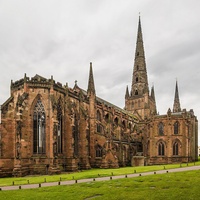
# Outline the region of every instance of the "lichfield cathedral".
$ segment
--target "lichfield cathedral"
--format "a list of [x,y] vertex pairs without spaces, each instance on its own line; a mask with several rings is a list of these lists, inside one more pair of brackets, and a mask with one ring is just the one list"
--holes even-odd
[[92,63],[90,63],[88,86],[87,91],[82,89],[76,82],[73,88],[55,81],[52,76],[50,79],[36,75],[30,78],[25,75],[22,79],[11,83],[10,90],[10,97],[1,106],[0,143],[0,177],[9,176],[21,176],[35,174],[50,174],[94,168],[116,168],[124,166],[131,166],[161,164],[190,162],[198,160],[198,123],[197,118],[192,110],[181,109],[177,81],[175,87],[174,105],[172,109],[169,108],[166,114],[160,115],[157,112],[154,88],[149,89],[147,71],[140,18],[139,20],[134,63],[131,88],[126,87],[125,98],[125,105],[124,109],[118,107],[96,96],[95,85],[93,73]]

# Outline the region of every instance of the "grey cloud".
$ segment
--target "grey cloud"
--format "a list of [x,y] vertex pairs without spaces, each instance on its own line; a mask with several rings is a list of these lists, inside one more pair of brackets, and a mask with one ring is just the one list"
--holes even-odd
[[0,0],[0,64],[1,70],[0,89],[1,93],[0,98],[0,105],[9,97],[10,79],[17,80],[23,77],[25,72],[29,77],[38,74],[48,78],[53,75],[55,80],[65,84],[67,81],[72,88],[75,80],[78,80],[78,85],[84,89],[87,89],[89,66],[89,62],[93,61],[93,70],[97,95],[121,107],[124,107],[124,97],[126,85],[131,86],[131,82],[138,21],[138,13],[141,12],[142,26],[149,82],[149,87],[153,83],[155,87],[155,92],[158,109],[160,113],[166,113],[168,108],[173,106],[173,102],[176,76],[178,78],[179,88],[182,107],[193,108],[198,117],[200,114],[200,110],[198,101],[200,92],[198,75],[200,71],[199,65],[200,61],[199,43],[200,41],[199,0],[177,0],[172,3],[168,1],[146,0],[137,1],[127,0],[94,1],[90,0],[81,1],[51,0],[30,1],[22,0]]

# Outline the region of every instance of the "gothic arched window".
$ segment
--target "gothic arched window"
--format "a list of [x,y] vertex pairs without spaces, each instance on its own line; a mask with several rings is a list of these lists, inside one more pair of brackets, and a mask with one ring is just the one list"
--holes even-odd
[[136,90],[135,93],[135,95],[138,95],[138,90]]
[[108,113],[105,115],[105,120],[108,124],[109,123],[110,117]]
[[158,155],[160,156],[164,156],[165,152],[165,146],[163,142],[160,142],[158,145]]
[[164,126],[162,122],[160,122],[158,126],[158,129],[159,135],[164,135]]
[[96,148],[96,157],[98,158],[102,157],[103,153],[103,151],[101,150],[103,150],[101,146],[99,145],[97,145]]
[[41,154],[46,152],[45,151],[46,145],[45,146],[46,141],[45,134],[45,123],[46,119],[44,107],[40,99],[38,99],[34,109],[33,120],[33,153]]
[[59,101],[57,108],[57,118],[58,122],[57,135],[57,153],[62,153],[62,130],[63,124],[62,109],[61,104]]
[[176,121],[174,124],[174,134],[179,134],[179,123]]
[[115,126],[118,126],[118,123],[119,121],[117,117],[114,119],[114,122]]
[[178,149],[179,149],[178,146],[178,142],[175,142],[173,145],[173,155],[178,155],[179,154]]
[[100,126],[101,120],[101,114],[99,110],[97,112],[97,118],[96,116],[97,120],[97,132],[100,133],[101,133],[101,124]]
[[74,116],[74,122],[73,131],[74,145],[74,155],[77,156],[78,156],[79,150],[78,146],[79,148],[79,133],[78,120],[76,114]]

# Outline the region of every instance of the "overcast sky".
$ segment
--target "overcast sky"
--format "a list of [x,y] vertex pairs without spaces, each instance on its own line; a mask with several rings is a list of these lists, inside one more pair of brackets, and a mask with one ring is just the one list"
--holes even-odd
[[77,80],[80,88],[87,89],[89,69],[89,63],[93,61],[93,71],[97,96],[102,98],[120,107],[124,107],[124,99],[126,86],[128,85],[130,90],[132,76],[138,23],[138,17],[140,11],[149,84],[150,88],[154,83],[157,108],[160,114],[166,114],[168,107],[172,109],[174,97],[175,83],[177,77],[178,80],[181,108],[193,109],[199,119],[200,113],[200,89],[199,85],[200,65],[200,0],[137,0],[27,0],[0,0],[0,67],[1,71],[0,86],[0,104],[2,104],[9,98],[10,92],[10,84],[11,80],[15,81],[24,77],[25,72],[29,78],[37,74],[49,79],[52,74],[55,80],[64,84],[67,82],[70,88],[74,86],[74,81]]

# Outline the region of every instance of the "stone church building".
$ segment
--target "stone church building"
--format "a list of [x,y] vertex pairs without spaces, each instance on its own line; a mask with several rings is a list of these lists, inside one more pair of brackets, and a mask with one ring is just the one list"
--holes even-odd
[[92,63],[90,63],[90,67],[87,92],[78,86],[76,82],[73,88],[55,81],[52,77],[49,79],[36,75],[30,78],[25,75],[22,79],[11,83],[10,90],[10,97],[1,107],[0,142],[0,177],[9,176],[22,176],[32,174],[47,174],[60,173],[66,171],[75,171],[80,169],[101,168],[117,168],[123,166],[149,165],[158,164],[178,163],[194,161],[198,160],[198,121],[192,109],[188,111],[181,109],[177,81],[175,87],[175,95],[173,108],[168,110],[167,114],[161,115],[157,114],[154,88],[149,89],[147,72],[140,19],[139,20],[131,89],[126,88],[125,99],[125,108],[122,109],[96,96],[94,79],[93,74]]

